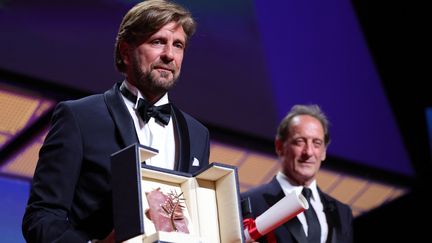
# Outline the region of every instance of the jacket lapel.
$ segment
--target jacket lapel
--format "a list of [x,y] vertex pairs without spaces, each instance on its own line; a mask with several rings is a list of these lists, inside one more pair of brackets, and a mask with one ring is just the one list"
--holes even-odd
[[[306,235],[305,234],[301,224],[297,217],[295,217],[283,224],[283,225],[294,237],[299,243],[307,243]],[[279,183],[277,181],[275,176],[272,181],[269,183],[272,185],[271,188],[268,193],[264,194],[265,201],[266,201],[269,207],[273,206],[275,204],[285,196],[285,195]]]
[[328,232],[327,243],[336,243],[338,242],[338,238],[337,236],[340,232],[340,223],[337,210],[336,209],[335,201],[326,195],[318,188],[318,191],[320,195],[323,205],[324,209],[324,213],[325,213],[328,226]]
[[107,107],[116,127],[121,139],[122,145],[124,147],[136,143],[138,143],[138,139],[136,133],[134,124],[129,112],[124,102],[120,93],[119,88],[122,82],[117,82],[113,88],[109,90],[104,93],[104,97]]
[[[117,82],[114,87],[104,93],[104,97],[106,104],[120,136],[123,147],[136,143],[139,143],[133,121],[120,93],[119,88],[122,82]],[[185,118],[181,111],[176,106],[172,105],[173,122],[176,136],[176,141],[178,141],[178,149],[175,149],[178,153],[174,170],[185,172],[189,172],[190,162],[190,144],[189,133],[187,123]]]
[[306,243],[308,242],[305,234],[301,223],[296,216],[294,218],[290,220],[284,224],[284,227],[288,228],[288,229],[297,241],[297,242],[302,243]]
[[175,170],[183,172],[189,172],[190,166],[190,141],[188,128],[186,119],[180,110],[172,104],[172,113],[173,121],[176,137],[177,144],[178,146],[176,150],[178,155],[177,160],[175,166]]

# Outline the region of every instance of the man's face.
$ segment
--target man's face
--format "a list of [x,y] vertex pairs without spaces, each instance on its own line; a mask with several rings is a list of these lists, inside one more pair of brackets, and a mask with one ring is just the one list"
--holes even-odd
[[326,147],[324,141],[324,133],[323,128],[319,120],[308,115],[300,115],[293,118],[288,128],[288,134],[285,141],[277,140],[275,141],[276,151],[283,164],[283,173],[287,176],[295,183],[299,185],[308,185],[312,182],[320,168],[321,162],[326,158]]
[[182,27],[173,21],[164,26],[146,40],[135,47],[126,44],[127,48],[127,54],[124,61],[127,67],[128,81],[137,86],[144,95],[149,95],[150,97],[157,96],[166,92],[173,86],[179,76],[186,43],[186,35]]

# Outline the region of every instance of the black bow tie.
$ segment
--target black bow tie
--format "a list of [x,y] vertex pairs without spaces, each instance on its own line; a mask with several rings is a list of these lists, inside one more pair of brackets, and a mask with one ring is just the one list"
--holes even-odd
[[[169,103],[164,105],[158,106],[151,105],[149,102],[141,98],[140,98],[137,105],[137,110],[139,114],[143,121],[148,122],[151,117],[154,117],[156,121],[157,121],[165,125],[169,124],[171,113],[171,106]],[[138,97],[133,94],[122,84],[120,87],[120,92],[129,100],[134,103],[136,103],[137,102],[137,98]]]
[[139,114],[143,120],[147,123],[151,117],[153,117],[159,122],[165,125],[169,123],[171,112],[171,105],[167,104],[159,106],[155,106],[150,104],[145,100],[140,98],[138,101],[137,109]]

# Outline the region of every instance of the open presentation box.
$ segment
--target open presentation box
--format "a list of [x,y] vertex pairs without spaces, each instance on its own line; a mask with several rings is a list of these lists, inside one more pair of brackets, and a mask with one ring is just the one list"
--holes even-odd
[[[116,153],[111,156],[113,208],[114,224],[116,241],[141,242],[186,242],[221,243],[244,242],[242,219],[240,205],[237,169],[232,166],[217,163],[213,163],[195,174],[184,173],[146,165],[141,163],[157,154],[157,150],[140,145],[134,144]],[[156,231],[155,226],[146,213],[149,208],[149,203],[145,194],[155,189],[165,192],[174,192],[183,196],[184,200],[184,215],[188,225],[189,233]]]

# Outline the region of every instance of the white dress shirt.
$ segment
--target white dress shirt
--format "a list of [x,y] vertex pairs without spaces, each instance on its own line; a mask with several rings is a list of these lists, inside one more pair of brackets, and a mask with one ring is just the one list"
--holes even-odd
[[[325,243],[327,239],[328,233],[328,226],[325,214],[323,210],[323,205],[319,196],[316,183],[316,179],[308,186],[312,191],[312,196],[310,200],[310,206],[312,206],[316,213],[320,224],[321,230],[321,237],[320,242]],[[297,196],[300,195],[303,189],[303,186],[293,186],[289,181],[285,174],[280,172],[275,176],[285,194],[286,195],[294,191]],[[297,214],[297,217],[302,225],[307,237],[308,227],[307,222],[304,213]]]
[[[122,95],[124,101],[133,120],[140,144],[151,147],[159,151],[157,155],[147,160],[146,159],[146,164],[173,170],[174,169],[175,159],[175,141],[173,121],[172,116],[169,122],[166,126],[156,122],[152,116],[147,123],[141,119],[136,108],[138,103],[139,98],[145,99],[138,89],[127,81],[124,81],[124,84],[131,93],[137,96],[137,102],[134,103]],[[153,105],[158,106],[169,103],[168,92]]]

